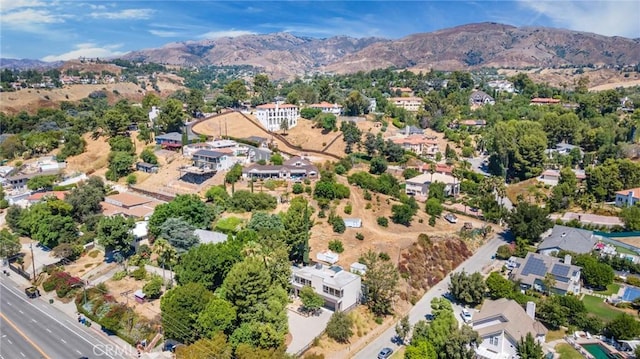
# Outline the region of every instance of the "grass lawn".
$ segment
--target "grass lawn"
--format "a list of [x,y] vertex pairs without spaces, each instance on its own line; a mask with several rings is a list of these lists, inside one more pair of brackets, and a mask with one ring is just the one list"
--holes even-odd
[[560,356],[560,359],[583,359],[583,356],[575,349],[570,345],[565,343],[562,343],[555,346],[555,350],[557,351]]
[[608,285],[606,290],[602,291],[595,291],[595,293],[603,295],[608,295],[617,294],[620,288],[620,285],[615,283],[612,283]]
[[546,342],[551,342],[555,340],[562,339],[565,335],[565,331],[561,329],[553,331],[548,331],[548,332],[545,338],[546,338]]
[[620,314],[624,312],[615,308],[609,304],[605,303],[603,299],[595,296],[585,295],[583,299],[583,302],[588,312],[593,314],[599,317],[606,322],[610,321]]
[[228,234],[229,233],[233,233],[237,232],[240,226],[244,221],[243,219],[236,217],[228,217],[218,220],[215,226],[215,230]]
[[403,346],[399,348],[398,349],[398,350],[394,352],[390,358],[391,359],[403,359],[404,357],[404,353],[407,347]]
[[615,246],[617,252],[621,254],[637,255],[639,254],[631,250],[624,247],[614,245],[614,248]]

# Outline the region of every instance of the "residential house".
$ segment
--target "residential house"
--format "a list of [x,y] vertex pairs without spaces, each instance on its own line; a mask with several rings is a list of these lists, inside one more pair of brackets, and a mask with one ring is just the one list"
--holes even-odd
[[469,119],[465,120],[459,121],[459,125],[475,128],[480,128],[485,127],[487,123],[485,120],[480,120]]
[[561,101],[559,99],[547,98],[534,98],[530,101],[530,105],[553,105],[560,104]]
[[19,190],[26,190],[27,182],[31,179],[38,176],[57,175],[61,172],[58,170],[41,170],[37,172],[27,173],[20,173],[10,176],[6,177],[5,184],[14,189]]
[[[561,175],[560,170],[552,169],[548,169],[544,171],[537,179],[542,182],[548,185],[552,186],[556,186],[559,182]],[[575,175],[578,182],[580,182],[586,179],[586,173],[584,170],[580,170],[572,169]]]
[[228,238],[227,234],[221,232],[198,229],[194,229],[194,235],[198,237],[200,244],[216,244],[226,242]]
[[[164,148],[172,149],[181,148],[183,144],[183,137],[181,133],[175,132],[172,132],[160,135],[155,136],[156,144],[160,145]],[[193,134],[187,134],[187,141],[189,144],[197,142],[199,139],[199,137]]]
[[514,85],[512,82],[505,80],[494,80],[496,81],[491,81],[487,83],[488,86],[497,91],[500,92],[514,93],[515,90]]
[[493,97],[482,91],[477,90],[472,93],[469,98],[469,104],[472,106],[483,106],[488,104],[492,105],[496,103]]
[[268,162],[271,158],[272,152],[270,149],[263,147],[257,147],[249,146],[248,151],[248,157],[250,162],[254,162],[263,161]]
[[139,171],[147,173],[157,173],[159,168],[157,164],[153,164],[145,162],[137,162],[136,165],[136,170]]
[[344,218],[345,227],[350,228],[361,228],[362,226],[362,219],[360,218]]
[[549,273],[553,278],[551,291],[557,294],[562,295],[569,293],[579,293],[581,288],[580,280],[581,272],[581,268],[571,264],[571,256],[567,255],[564,260],[538,253],[529,252],[525,258],[518,258],[512,257],[509,261],[514,265],[510,275],[511,280],[519,282],[522,289],[528,289],[532,288],[539,291],[547,291],[544,284]]
[[424,102],[422,98],[418,97],[392,97],[387,99],[389,103],[390,103],[397,107],[402,108],[410,112],[417,112],[422,106]]
[[277,102],[275,103],[265,104],[256,107],[256,117],[266,130],[274,132],[280,130],[282,122],[286,121],[288,125],[288,130],[296,126],[299,117],[299,110],[297,106],[290,104],[282,104]]
[[267,148],[269,147],[270,142],[271,141],[267,138],[256,136],[251,136],[244,138],[244,139],[256,144],[258,147]]
[[558,156],[565,156],[570,154],[573,149],[577,148],[580,153],[581,158],[583,154],[584,153],[581,147],[569,144],[563,143],[557,143],[554,147],[546,150],[547,157],[552,158],[554,158]]
[[393,143],[400,145],[404,150],[410,151],[418,155],[423,156],[434,157],[439,151],[438,143],[435,139],[423,136],[424,135],[410,135],[408,136],[399,137],[391,139]]
[[414,167],[410,167],[416,169],[423,174],[430,174],[433,169],[434,174],[435,173],[439,173],[448,175],[452,175],[453,171],[453,167],[449,165],[441,163],[436,163],[434,167],[429,163],[424,163],[422,164]]
[[454,196],[458,194],[460,190],[460,183],[456,179],[456,178],[450,175],[439,173],[427,174],[423,174],[410,179],[407,179],[405,189],[406,194],[426,197],[428,194],[430,183],[440,182],[445,184],[445,194],[448,196]]
[[318,103],[309,105],[310,108],[319,109],[324,113],[330,113],[335,115],[338,116],[342,113],[342,106],[336,103],[337,104],[332,104],[325,101]]
[[562,250],[582,254],[590,253],[594,248],[598,240],[592,231],[559,225],[555,225],[538,246],[538,253],[552,256]]
[[413,135],[422,135],[424,134],[424,130],[420,128],[410,125],[411,126],[407,126],[401,131],[404,135],[408,136]]
[[105,197],[105,200],[101,204],[104,216],[122,215],[127,217],[140,218],[150,217],[153,213],[156,206],[165,202],[148,197],[127,192],[123,192]]
[[313,165],[310,161],[304,158],[296,156],[284,162],[283,165],[261,165],[255,164],[245,168],[244,167],[242,172],[243,178],[257,178],[268,179],[272,178],[277,179],[289,179],[298,180],[306,178],[317,178],[319,172],[317,167]]
[[199,143],[194,143],[183,146],[182,151],[183,156],[186,158],[191,159],[193,158],[193,154],[201,150],[214,150],[214,148],[210,143],[204,142],[197,142]]
[[224,153],[219,151],[205,150],[198,150],[192,157],[194,166],[200,169],[206,169],[218,171],[226,170],[232,167],[235,163],[232,157]]
[[356,306],[360,299],[362,283],[359,275],[345,271],[340,266],[334,266],[328,267],[319,263],[313,266],[301,267],[292,267],[292,278],[291,282],[294,290],[294,294],[298,295],[300,290],[305,286],[311,286],[317,294],[321,295],[325,302],[325,307],[337,311],[346,311]]
[[635,188],[618,191],[616,192],[615,203],[616,207],[627,207],[636,205],[640,200],[640,186],[639,188]]
[[39,192],[33,193],[28,197],[27,198],[27,202],[28,200],[29,204],[34,204],[43,200],[44,199],[55,198],[60,200],[64,200],[66,195],[67,191],[47,191],[43,192]]
[[535,319],[535,303],[528,301],[526,312],[518,303],[513,300],[503,298],[498,300],[485,300],[480,311],[473,314],[471,325],[473,330],[477,332],[482,341],[475,349],[476,357],[482,359],[496,359],[517,358],[517,344],[530,333],[538,344],[545,343],[545,338],[548,331],[540,322]]

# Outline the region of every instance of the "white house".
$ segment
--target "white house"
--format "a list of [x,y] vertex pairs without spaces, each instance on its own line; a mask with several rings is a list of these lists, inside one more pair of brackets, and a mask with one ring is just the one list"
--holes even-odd
[[330,113],[335,115],[338,116],[342,113],[342,106],[338,104],[332,104],[325,101],[316,104],[312,104],[308,107],[312,108],[319,109],[324,113]]
[[342,311],[350,309],[358,303],[361,295],[361,279],[359,275],[345,271],[340,266],[334,266],[328,267],[318,263],[314,266],[300,267],[292,267],[292,278],[291,282],[296,296],[304,286],[311,286],[317,294],[321,295],[325,301],[325,307],[337,311]]
[[150,122],[155,122],[159,115],[160,111],[156,106],[152,106],[152,107],[149,113],[148,112],[148,117]]
[[497,91],[502,92],[513,93],[515,90],[513,83],[509,81],[505,80],[494,80],[496,81],[491,81],[487,83],[488,86],[496,90]]
[[475,91],[470,95],[469,100],[469,104],[471,105],[479,106],[488,105],[486,104],[494,105],[495,101],[493,97],[482,91]]
[[281,124],[283,121],[287,121],[288,127],[290,129],[296,126],[299,116],[299,110],[297,106],[290,104],[271,103],[257,106],[256,111],[256,117],[265,128],[270,131],[277,131],[281,129]]
[[639,188],[635,188],[618,191],[616,192],[615,203],[616,207],[626,207],[633,206],[639,202],[640,202],[640,186]]
[[228,155],[222,152],[215,151],[209,150],[199,150],[192,155],[193,165],[199,168],[204,168],[217,171],[227,170],[233,166],[236,162],[234,157]]
[[344,221],[346,227],[349,228],[358,228],[362,227],[362,219],[360,218],[345,218]]
[[423,104],[423,99],[419,97],[393,97],[388,99],[389,103],[390,103],[397,107],[402,108],[410,112],[416,112],[420,109]]
[[485,300],[481,310],[473,315],[471,325],[474,331],[478,332],[482,341],[475,349],[478,358],[495,359],[509,359],[518,357],[516,347],[521,338],[530,333],[539,344],[544,343],[547,330],[539,321],[535,320],[535,303],[529,301],[526,312],[516,301],[502,298],[498,300]]
[[458,194],[460,190],[460,184],[453,176],[441,173],[426,173],[407,180],[406,181],[405,191],[407,195],[428,196],[429,186],[435,182],[440,182],[445,184],[445,195],[449,196],[453,196]]

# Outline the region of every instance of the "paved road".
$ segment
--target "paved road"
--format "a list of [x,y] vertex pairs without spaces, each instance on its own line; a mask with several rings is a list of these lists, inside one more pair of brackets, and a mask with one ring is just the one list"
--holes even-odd
[[[476,251],[474,255],[461,264],[454,272],[459,272],[464,270],[468,273],[472,273],[477,271],[481,271],[486,267],[494,262],[491,258],[499,246],[506,243],[505,238],[501,235],[497,235]],[[430,304],[433,298],[440,296],[448,291],[449,277],[447,277],[430,289],[412,309],[409,314],[410,323],[413,325],[420,320],[424,320],[427,314],[431,313]],[[353,358],[360,359],[368,359],[377,358],[377,355],[382,348],[387,347],[397,350],[398,346],[391,341],[395,334],[395,326],[392,326],[354,356]]]
[[125,353],[125,349],[118,347],[111,341],[97,333],[95,329],[85,327],[42,299],[28,299],[24,293],[23,289],[6,277],[0,277],[0,312],[4,318],[2,324],[2,334],[12,341],[14,345],[7,346],[4,337],[1,342],[0,355],[5,359],[71,359],[80,357],[117,359],[132,358],[134,353]]

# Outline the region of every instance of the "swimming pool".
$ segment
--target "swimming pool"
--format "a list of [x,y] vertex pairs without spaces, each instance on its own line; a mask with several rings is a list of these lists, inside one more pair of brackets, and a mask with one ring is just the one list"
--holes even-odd
[[588,352],[596,359],[611,359],[618,358],[618,356],[609,352],[607,348],[598,343],[594,343],[592,344],[582,344],[582,347]]
[[640,288],[628,286],[625,289],[621,299],[624,301],[631,302],[640,297]]

